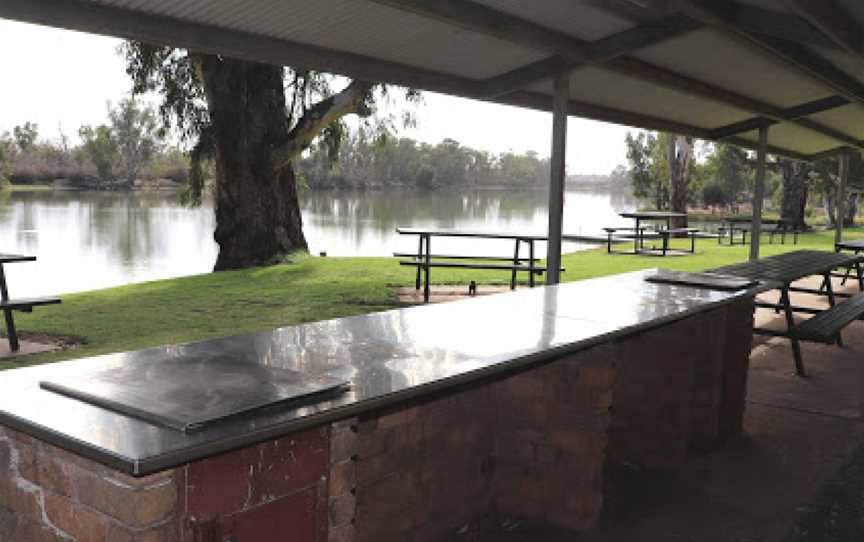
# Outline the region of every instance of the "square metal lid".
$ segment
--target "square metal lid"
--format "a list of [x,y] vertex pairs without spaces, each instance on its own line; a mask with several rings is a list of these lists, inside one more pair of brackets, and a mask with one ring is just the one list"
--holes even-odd
[[278,404],[300,405],[346,391],[348,381],[327,376],[310,376],[296,371],[234,360],[218,356],[199,360],[170,359],[149,363],[131,363],[119,368],[89,372],[85,370],[79,375],[39,381],[42,388],[156,424],[187,432],[224,419]]

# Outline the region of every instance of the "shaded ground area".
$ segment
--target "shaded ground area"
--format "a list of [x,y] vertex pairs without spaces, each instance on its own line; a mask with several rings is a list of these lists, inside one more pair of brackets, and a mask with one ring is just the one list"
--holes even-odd
[[[436,303],[454,301],[471,297],[471,294],[467,285],[433,285],[430,289],[430,303]],[[394,289],[399,301],[403,303],[423,303],[423,289],[418,290],[411,286],[405,287],[398,287]],[[509,286],[501,285],[477,285],[475,295],[479,296],[495,294],[511,291]]]
[[15,352],[11,351],[9,344],[8,339],[4,337],[0,337],[0,360],[18,358],[16,357],[57,351],[72,348],[82,344],[82,340],[77,338],[71,337],[53,335],[37,334],[25,334],[19,337],[19,350]]
[[[550,531],[524,526],[481,538],[485,542],[606,542],[630,540],[668,542],[760,542],[810,540],[860,540],[864,490],[864,469],[854,461],[838,473],[864,441],[864,424],[861,417],[864,393],[864,322],[854,322],[844,334],[845,348],[804,343],[804,360],[810,376],[802,379],[794,375],[792,356],[788,341],[779,337],[757,342],[752,354],[745,425],[746,435],[718,451],[692,456],[686,467],[677,473],[656,473],[622,468],[608,474],[608,498],[602,523],[595,531],[583,535]],[[757,313],[760,324],[780,317],[762,309]],[[812,296],[796,296],[797,304],[819,306]],[[825,482],[833,477],[837,479],[826,487]]]

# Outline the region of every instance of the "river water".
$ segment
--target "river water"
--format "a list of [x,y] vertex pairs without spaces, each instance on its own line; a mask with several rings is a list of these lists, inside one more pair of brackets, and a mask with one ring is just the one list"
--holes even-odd
[[[57,191],[0,193],[0,252],[37,255],[38,262],[5,265],[11,294],[15,297],[76,292],[144,281],[210,272],[219,249],[212,239],[214,224],[212,204],[193,209],[182,206],[173,193],[120,193]],[[484,190],[431,193],[409,192],[316,191],[302,194],[304,229],[312,253],[326,252],[328,256],[389,256],[395,251],[416,250],[416,239],[399,237],[394,230],[398,226],[432,227],[450,229],[543,233],[547,225],[546,194],[538,191]],[[627,224],[616,213],[637,207],[631,197],[602,190],[568,190],[565,200],[564,231],[573,234],[598,234],[602,226]],[[441,240],[434,241],[434,252],[504,255],[511,253],[513,243],[487,240]],[[567,243],[564,250],[577,250],[583,246]]]

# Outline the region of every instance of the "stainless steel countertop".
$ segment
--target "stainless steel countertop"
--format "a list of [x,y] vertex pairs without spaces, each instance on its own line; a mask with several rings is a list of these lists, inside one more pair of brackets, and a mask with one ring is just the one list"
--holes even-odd
[[[644,277],[657,271],[648,270],[435,305],[422,306],[282,328],[269,331],[192,343],[166,346],[14,370],[0,373],[0,423],[133,475],[145,475],[219,453],[463,384],[504,373],[654,327],[772,288],[762,285],[735,293],[645,282]],[[86,376],[86,372],[139,365],[143,375],[150,365],[183,357],[193,362],[229,358],[251,364],[286,368],[312,375],[328,374],[351,382],[352,390],[336,398],[301,408],[275,408],[228,421],[188,434],[151,424],[39,388],[38,381],[67,375]]]

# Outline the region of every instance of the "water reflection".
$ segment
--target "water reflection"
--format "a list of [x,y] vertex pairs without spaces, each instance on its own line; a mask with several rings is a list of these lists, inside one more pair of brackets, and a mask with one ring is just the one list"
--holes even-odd
[[[10,288],[14,296],[40,295],[89,290],[122,284],[210,272],[218,250],[212,239],[214,220],[211,204],[192,210],[178,204],[176,194],[158,193],[43,192],[0,193],[0,252],[36,254],[39,262],[7,266]],[[398,250],[414,250],[415,239],[398,237],[394,228],[404,226],[530,232],[544,232],[547,221],[545,192],[485,190],[443,193],[338,191],[305,193],[301,198],[306,233],[312,253],[324,251],[333,256],[387,256]],[[600,191],[569,191],[565,203],[564,229],[568,233],[595,234],[604,225],[624,224],[616,213],[636,207],[629,196]],[[485,254],[509,254],[513,247],[510,241],[446,240],[435,240],[434,252],[467,252]]]

